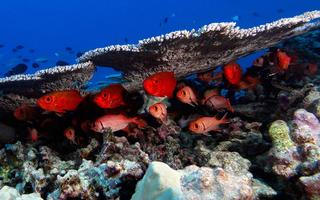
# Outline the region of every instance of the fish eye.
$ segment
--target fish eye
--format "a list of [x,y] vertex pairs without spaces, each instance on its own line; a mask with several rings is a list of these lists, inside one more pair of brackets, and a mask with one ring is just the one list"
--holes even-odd
[[197,130],[199,127],[200,126],[196,123],[195,122],[194,126]]
[[51,103],[52,102],[52,98],[50,96],[46,96],[48,97],[45,97],[45,102],[47,103]]
[[65,134],[67,135],[65,136],[71,136],[71,131],[69,130],[67,130]]
[[104,99],[105,98],[107,97],[107,93],[103,93],[102,95]]
[[184,89],[182,92],[183,97],[184,96],[186,96],[186,91]]
[[154,84],[158,84],[160,82],[156,79],[154,80],[153,81]]
[[158,106],[154,106],[155,111],[158,111]]

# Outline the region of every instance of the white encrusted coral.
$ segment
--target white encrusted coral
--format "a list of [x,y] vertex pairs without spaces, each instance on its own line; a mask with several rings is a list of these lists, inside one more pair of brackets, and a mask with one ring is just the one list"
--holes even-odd
[[136,90],[141,88],[141,83],[145,77],[155,72],[167,70],[174,71],[176,76],[179,78],[195,73],[205,71],[258,50],[272,46],[283,40],[308,31],[313,28],[318,27],[320,23],[306,23],[320,17],[320,11],[312,11],[290,18],[285,18],[263,25],[246,29],[242,29],[236,26],[236,23],[230,22],[214,23],[204,26],[197,30],[186,31],[188,30],[176,31],[162,35],[141,40],[135,45],[115,45],[102,48],[98,48],[84,53],[78,60],[82,62],[92,61],[95,65],[112,67],[117,70],[124,72],[124,78],[130,82],[125,86],[129,89]]

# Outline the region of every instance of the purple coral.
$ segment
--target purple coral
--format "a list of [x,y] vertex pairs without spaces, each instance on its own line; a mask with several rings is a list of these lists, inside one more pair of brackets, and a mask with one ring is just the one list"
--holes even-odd
[[292,133],[292,136],[295,142],[299,144],[306,143],[311,143],[315,144],[320,145],[320,125],[319,121],[315,115],[303,109],[299,109],[294,112],[294,118],[293,123],[294,129]]

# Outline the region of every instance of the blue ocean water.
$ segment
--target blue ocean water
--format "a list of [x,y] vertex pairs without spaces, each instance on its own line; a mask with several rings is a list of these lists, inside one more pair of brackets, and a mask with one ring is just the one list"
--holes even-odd
[[[320,0],[286,0],[278,1],[274,0],[264,1],[241,0],[243,1],[229,0],[218,1],[214,0],[179,0],[170,0],[134,1],[124,0],[120,1],[98,0],[62,0],[46,1],[34,0],[30,1],[14,0],[1,0],[0,5],[1,10],[0,15],[1,23],[0,42],[3,46],[0,50],[0,72],[1,76],[17,64],[25,62],[28,66],[26,73],[32,73],[37,70],[54,66],[60,60],[70,63],[75,63],[77,53],[100,47],[115,44],[137,43],[141,39],[177,30],[197,28],[213,22],[236,21],[238,25],[243,28],[251,27],[273,21],[283,17],[290,17],[308,11],[320,9]],[[110,68],[99,68],[94,80],[102,80],[105,75],[117,73]],[[39,63],[40,67],[35,69],[30,65],[40,59],[49,60],[44,63]],[[249,58],[239,61],[244,66],[249,65],[253,59]],[[21,45],[25,48],[15,51],[16,46]],[[65,49],[71,47],[72,51]]]

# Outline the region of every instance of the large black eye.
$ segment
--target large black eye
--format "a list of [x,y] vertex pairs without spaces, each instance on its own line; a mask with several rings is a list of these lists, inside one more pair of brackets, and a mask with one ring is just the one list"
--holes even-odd
[[158,111],[158,107],[156,106],[154,107],[155,111]]
[[51,96],[47,96],[46,98],[45,96],[45,102],[47,103],[51,103],[52,101],[52,97]]
[[107,93],[104,92],[102,95],[104,99],[105,98],[107,97]]
[[187,91],[183,90],[182,91],[183,96],[186,96],[186,92]]
[[195,125],[194,125],[197,130],[199,127],[199,126],[196,122]]

